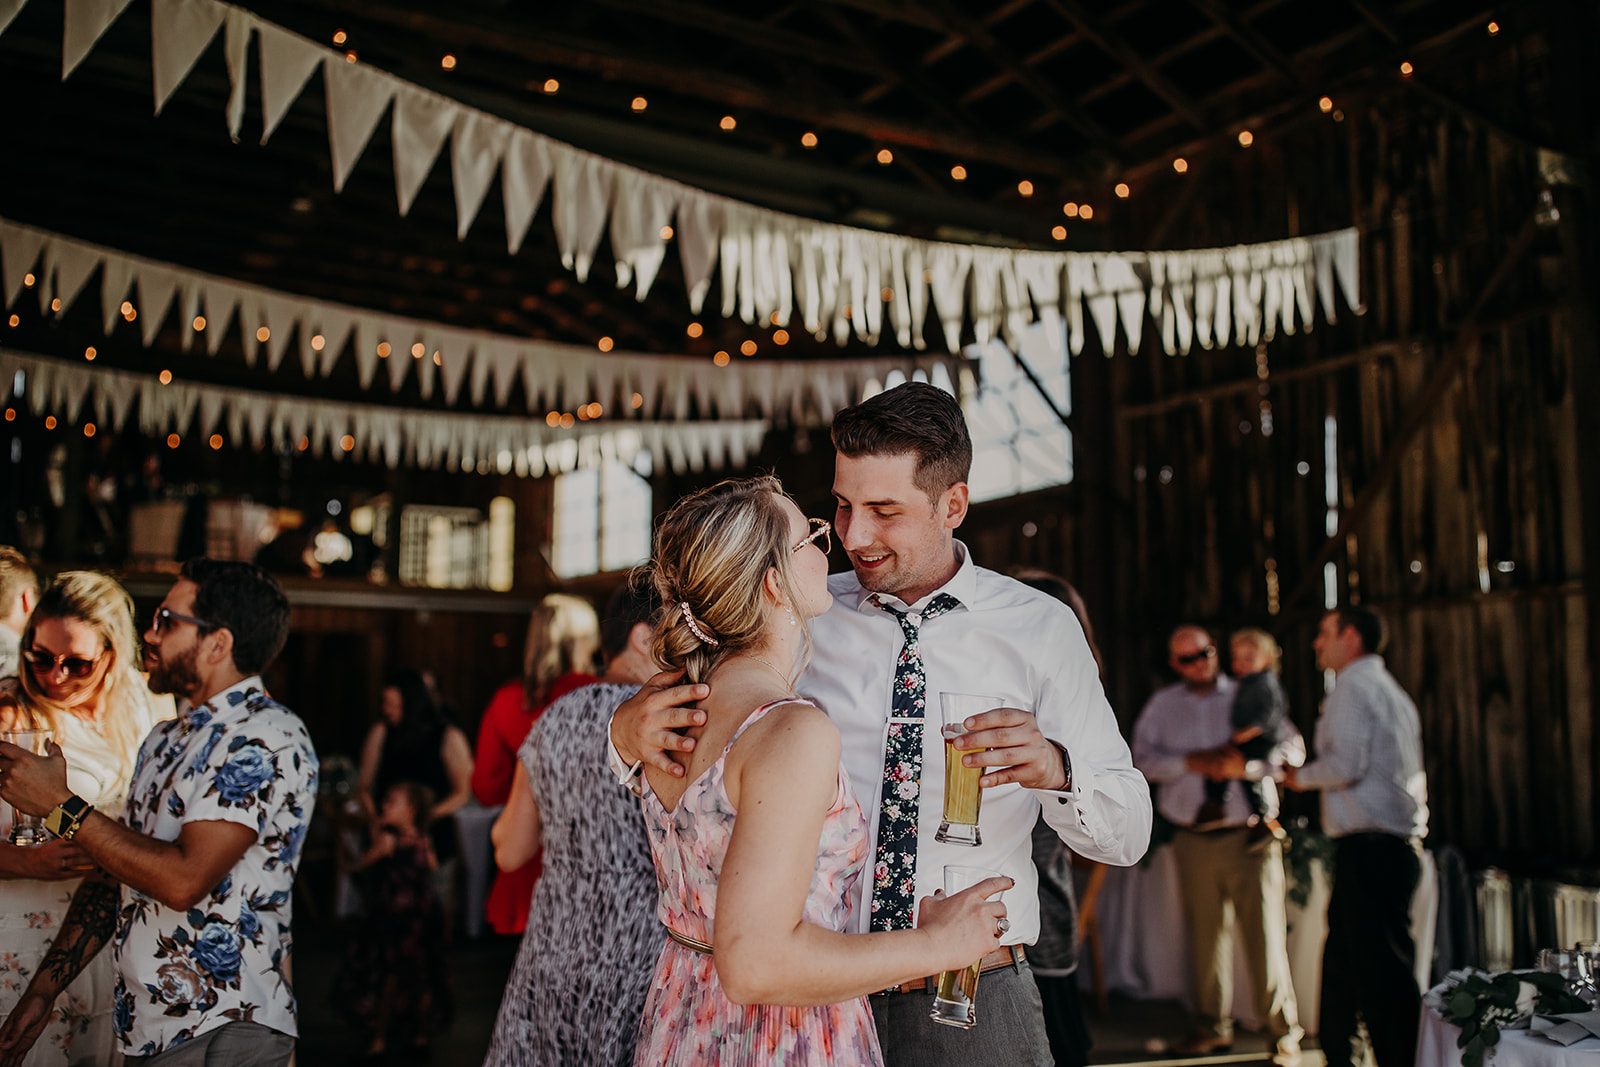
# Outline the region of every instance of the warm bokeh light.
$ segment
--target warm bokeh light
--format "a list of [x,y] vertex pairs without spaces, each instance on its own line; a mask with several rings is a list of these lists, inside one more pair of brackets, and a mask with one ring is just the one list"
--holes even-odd
[[564,429],[569,429],[574,425],[575,421],[573,414],[569,413],[563,413],[560,418],[559,426]]
[[1173,160],[1173,167],[1176,173],[1182,174],[1186,173],[1189,168],[1189,164],[1185,158],[1180,157]]
[[730,115],[726,115],[721,118],[719,125],[721,129],[725,131],[730,131],[735,129],[737,124],[736,119]]
[[1404,77],[1408,77],[1414,73],[1414,66],[1408,61],[1403,61],[1400,65],[1400,74]]
[[1125,199],[1129,197],[1130,193],[1130,187],[1125,183],[1118,183],[1114,188],[1114,192],[1117,197]]
[[319,352],[323,350],[326,344],[326,338],[321,333],[311,336],[310,343],[312,349]]
[[647,109],[648,103],[647,99],[642,96],[636,96],[631,103],[631,109],[636,112],[641,112]]
[[877,162],[881,165],[890,165],[893,161],[893,154],[891,150],[887,148],[883,148],[878,151],[876,156]]
[[48,430],[52,430],[56,427],[57,421],[55,417],[52,415],[46,417],[44,421],[45,428]]
[[348,452],[353,451],[355,444],[355,438],[351,435],[347,434],[340,437],[340,446],[343,451]]
[[94,423],[90,422],[85,424],[83,428],[84,436],[88,438],[94,437],[96,433],[96,427]]
[[208,443],[213,450],[220,450],[223,446],[223,437],[219,434],[213,434],[208,438]]
[[1052,228],[1051,234],[1054,239],[1058,241],[1064,241],[1067,235],[1067,231],[1064,226],[1058,224]]
[[748,357],[754,355],[758,349],[755,340],[747,339],[740,345],[740,350],[743,355]]
[[388,358],[392,350],[388,342],[384,341],[379,343],[376,349],[377,355],[381,358]]
[[1492,21],[1487,24],[1487,32],[1489,36],[1496,36],[1500,31],[1500,26],[1497,21]]
[[1069,202],[1063,205],[1063,213],[1069,217],[1078,217],[1079,213],[1079,205],[1074,202]]
[[8,320],[9,327],[16,328],[20,323],[20,317],[16,314],[11,314]]
[[669,225],[663,225],[659,232],[660,238],[664,241],[669,241],[673,239],[674,235],[673,227]]
[[435,350],[432,355],[432,361],[435,366],[442,367],[442,354],[439,350]]
[[1084,204],[1079,207],[1078,217],[1084,220],[1089,220],[1093,218],[1094,214],[1094,209],[1089,204]]
[[306,451],[309,447],[309,438],[306,436],[302,436],[297,443],[297,450],[302,451]]
[[631,395],[631,406],[635,409],[641,408],[644,402],[644,398],[641,393],[636,392]]
[[1319,108],[1324,113],[1328,113],[1333,110],[1334,104],[1330,96],[1322,96],[1319,100]]
[[34,286],[36,282],[35,275],[30,272],[25,274],[24,279],[24,286],[30,288]]
[[1238,142],[1241,147],[1250,147],[1253,143],[1254,138],[1252,132],[1248,130],[1243,130],[1238,135]]
[[789,332],[783,329],[778,329],[773,333],[772,338],[773,342],[779,346],[786,345],[790,339]]
[[445,54],[441,60],[441,67],[445,70],[451,70],[455,69],[457,62],[456,57],[451,54]]
[[411,354],[413,358],[420,359],[426,354],[426,348],[424,344],[420,342],[415,342],[411,348]]
[[170,433],[165,441],[170,449],[175,449],[179,446],[181,439],[177,433]]
[[197,332],[204,331],[206,327],[206,320],[204,316],[196,316],[192,323],[193,329]]
[[1034,192],[1034,185],[1030,180],[1024,179],[1018,182],[1017,189],[1020,196],[1027,197],[1031,197]]
[[89,346],[85,349],[84,358],[88,361],[93,361],[97,356],[97,351],[94,346]]
[[689,338],[699,338],[703,333],[703,326],[698,322],[690,322],[686,328],[686,333]]
[[614,344],[613,339],[609,336],[602,336],[597,343],[598,350],[604,353],[612,351]]
[[333,44],[338,45],[342,45],[347,42],[348,36],[344,30],[340,29],[335,31],[332,40]]
[[727,366],[730,362],[731,358],[728,352],[720,350],[714,354],[713,360],[716,366],[721,367]]
[[60,298],[53,298],[50,305],[52,312],[60,312],[62,305]]
[[806,131],[801,138],[801,142],[802,146],[809,149],[817,147],[818,141],[817,135],[811,131]]
[[950,175],[952,179],[959,182],[966,180],[968,175],[965,167],[959,164],[951,166]]
[[554,78],[549,78],[543,84],[543,91],[547,94],[554,94],[558,92],[560,85],[558,80]]
[[357,62],[358,58],[356,51],[351,50],[345,53],[345,58],[347,62],[353,64]]
[[16,420],[16,412],[14,408],[8,407],[5,411],[5,421],[10,422]]
[[268,327],[262,326],[256,331],[256,337],[259,342],[267,342],[270,337],[270,331]]
[[159,382],[163,385],[170,384],[173,378],[172,372],[168,369],[163,369],[158,376]]
[[553,428],[559,426],[561,416],[559,412],[553,410],[547,413],[545,420],[548,426]]
[[588,405],[590,419],[597,419],[601,417],[603,413],[603,406],[598,402],[594,402]]

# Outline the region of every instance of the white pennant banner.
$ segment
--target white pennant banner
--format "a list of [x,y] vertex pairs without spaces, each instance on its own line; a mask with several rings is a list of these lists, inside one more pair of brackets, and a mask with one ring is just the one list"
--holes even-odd
[[303,437],[310,452],[383,463],[532,475],[598,465],[601,458],[610,456],[629,464],[640,451],[650,452],[656,465],[676,471],[741,467],[757,452],[771,424],[759,419],[680,424],[595,421],[564,429],[533,420],[359,405],[175,381],[163,386],[156,378],[0,349],[0,377],[4,395],[13,397],[19,374],[33,415],[60,414],[75,424],[92,396],[94,417],[119,430],[137,409],[138,428],[147,436],[223,433],[235,448],[297,447]]
[[132,290],[143,342],[152,345],[176,306],[181,316],[176,325],[185,344],[202,331],[208,355],[215,355],[236,319],[246,361],[253,367],[264,351],[267,371],[278,371],[294,338],[302,372],[326,377],[351,343],[361,387],[369,388],[381,364],[388,387],[397,391],[413,372],[425,398],[442,379],[446,401],[456,403],[464,376],[473,405],[482,404],[492,380],[496,406],[506,407],[518,380],[522,381],[528,411],[541,414],[637,393],[639,408],[647,418],[668,410],[677,421],[689,418],[691,397],[699,402],[699,417],[741,421],[753,410],[763,418],[810,425],[828,422],[839,409],[859,400],[867,384],[897,372],[908,375],[955,361],[947,356],[887,356],[865,359],[737,359],[720,368],[704,357],[616,352],[600,353],[589,347],[520,339],[318,301],[129,255],[0,219],[0,258],[9,292],[13,277],[19,298],[29,272],[42,261],[34,282],[44,308],[57,298],[65,315],[99,270],[103,326],[109,334]]

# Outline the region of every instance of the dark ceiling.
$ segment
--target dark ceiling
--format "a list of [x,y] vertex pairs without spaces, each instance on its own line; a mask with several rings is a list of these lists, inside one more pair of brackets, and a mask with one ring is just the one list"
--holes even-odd
[[[1148,205],[1177,200],[1184,178],[1172,165],[1182,155],[1192,171],[1241,151],[1241,130],[1259,140],[1297,124],[1327,120],[1318,100],[1395,82],[1400,60],[1487,47],[1488,10],[1441,0],[1141,0],[1096,4],[1081,0],[818,0],[772,6],[668,0],[593,0],[587,3],[407,2],[252,0],[250,11],[331,47],[337,35],[362,61],[582,148],[717,192],[802,215],[935,238],[1074,249],[1131,248],[1168,239]],[[219,36],[160,116],[152,116],[149,5],[133,3],[65,84],[60,80],[62,7],[34,0],[0,38],[0,94],[28,105],[8,109],[1,216],[135,253],[311,296],[465,326],[586,345],[609,335],[620,349],[709,355],[762,332],[706,311],[703,337],[685,336],[691,317],[673,254],[647,302],[615,289],[605,253],[585,284],[561,268],[545,204],[519,256],[506,255],[499,193],[493,189],[465,242],[457,242],[448,163],[438,162],[408,218],[396,213],[388,122],[382,122],[342,194],[333,193],[321,79],[315,77],[265,147],[253,64],[244,137],[230,144],[223,114],[228,82]],[[20,347],[69,351],[79,325],[28,320],[6,338]],[[841,349],[798,332],[786,349],[763,343],[762,356],[837,357]],[[331,383],[295,383],[279,373],[269,387],[341,394],[354,378],[347,356]],[[222,359],[205,376],[265,387],[259,373]],[[1064,217],[1066,203],[1091,205],[1094,220]],[[1116,183],[1128,182],[1134,200],[1118,201]],[[1233,241],[1284,236],[1235,232]],[[175,348],[175,326],[157,344]],[[841,354],[874,351],[854,341]]]

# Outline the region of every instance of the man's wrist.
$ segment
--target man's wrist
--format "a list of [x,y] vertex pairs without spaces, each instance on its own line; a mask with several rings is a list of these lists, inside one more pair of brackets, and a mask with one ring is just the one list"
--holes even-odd
[[1050,744],[1059,754],[1062,767],[1062,784],[1054,791],[1061,792],[1072,792],[1072,765],[1070,757],[1063,745],[1047,738]]

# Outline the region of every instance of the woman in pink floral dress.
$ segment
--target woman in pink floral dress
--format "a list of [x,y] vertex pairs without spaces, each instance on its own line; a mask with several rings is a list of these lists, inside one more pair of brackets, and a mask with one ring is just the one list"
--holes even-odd
[[1010,885],[998,877],[947,899],[923,899],[918,930],[845,935],[852,886],[862,873],[867,851],[866,822],[840,765],[840,734],[820,708],[796,697],[792,687],[809,653],[808,620],[827,610],[827,522],[807,520],[773,477],[722,482],[677,504],[657,533],[654,576],[666,607],[657,628],[656,659],[710,686],[704,724],[691,729],[698,742],[680,776],[646,766],[643,804],[660,890],[659,915],[670,936],[653,975],[635,1065],[784,1065],[881,1064],[881,1057],[866,994],[920,976],[963,966],[996,948],[1004,905],[986,900]]

